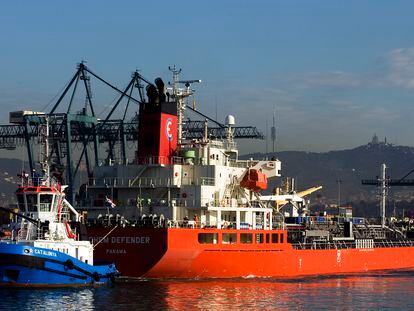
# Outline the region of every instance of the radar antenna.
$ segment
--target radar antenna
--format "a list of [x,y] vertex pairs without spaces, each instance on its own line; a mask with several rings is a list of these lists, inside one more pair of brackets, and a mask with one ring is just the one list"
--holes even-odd
[[[180,145],[184,139],[183,134],[184,114],[186,105],[183,99],[193,95],[194,91],[191,88],[191,84],[196,83],[201,83],[201,80],[179,80],[179,75],[183,69],[177,69],[175,65],[173,67],[169,66],[168,69],[172,72],[173,76],[172,91],[172,97],[177,103],[178,134],[177,141],[178,145]],[[186,88],[180,88],[179,85],[184,84]]]

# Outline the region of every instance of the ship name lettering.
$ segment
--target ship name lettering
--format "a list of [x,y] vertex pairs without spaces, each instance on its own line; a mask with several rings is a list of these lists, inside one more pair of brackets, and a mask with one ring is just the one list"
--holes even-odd
[[94,244],[101,243],[109,243],[109,238],[104,238],[103,240],[103,237],[92,237],[88,240],[90,240],[90,243]]
[[34,253],[38,255],[42,255],[47,256],[57,257],[57,254],[55,252],[51,251],[47,251],[39,249],[34,249]]
[[107,249],[106,252],[108,254],[125,254],[128,252],[124,249]]
[[111,243],[114,244],[149,244],[150,242],[150,237],[146,236],[130,236],[124,237],[126,236],[122,236],[118,237],[112,237],[111,239]]

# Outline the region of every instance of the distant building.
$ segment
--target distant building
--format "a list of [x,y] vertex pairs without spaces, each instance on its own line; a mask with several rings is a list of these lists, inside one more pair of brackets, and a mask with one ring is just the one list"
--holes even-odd
[[387,142],[387,137],[384,137],[384,141],[380,141],[377,135],[375,133],[372,138],[371,142],[370,142],[367,144],[373,146],[377,146],[381,145],[383,146],[392,145]]
[[377,135],[375,133],[372,138],[371,144],[373,145],[377,145],[379,144],[379,140]]

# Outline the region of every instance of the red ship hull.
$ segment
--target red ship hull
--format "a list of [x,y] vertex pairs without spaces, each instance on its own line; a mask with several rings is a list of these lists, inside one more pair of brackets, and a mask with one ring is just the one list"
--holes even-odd
[[[276,233],[286,238],[287,232],[283,230],[231,230],[164,228],[160,229],[150,228],[117,228],[103,241],[96,246],[94,252],[95,262],[104,261],[114,262],[122,275],[132,277],[163,278],[226,278],[255,276],[256,277],[292,277],[318,275],[357,273],[381,270],[391,270],[410,269],[414,268],[414,246],[394,247],[318,249],[297,250],[284,240],[273,243],[267,234]],[[98,227],[89,227],[88,232],[89,238],[95,244],[110,231],[110,228]],[[255,234],[262,234],[263,238],[260,244],[254,238],[251,244],[240,244],[240,233]],[[216,244],[200,244],[198,234],[217,233],[218,239]],[[221,233],[237,235],[237,243],[231,244],[223,244]]]

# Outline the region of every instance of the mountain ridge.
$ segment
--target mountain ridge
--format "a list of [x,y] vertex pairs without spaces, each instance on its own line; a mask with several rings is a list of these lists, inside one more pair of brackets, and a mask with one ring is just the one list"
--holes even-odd
[[[380,173],[380,167],[383,162],[388,166],[387,175],[391,178],[401,178],[414,169],[414,147],[406,146],[397,146],[385,143],[368,143],[368,144],[349,149],[321,152],[285,151],[270,154],[254,153],[243,156],[243,158],[270,158],[274,156],[282,161],[282,177],[294,177],[298,190],[304,189],[318,185],[324,186],[320,193],[324,198],[332,203],[337,203],[341,198],[341,204],[350,201],[371,200],[378,199],[375,193],[375,187],[369,186],[362,186],[361,179],[375,179]],[[399,188],[391,189],[392,194],[397,196],[398,199],[409,199],[411,194],[407,193],[407,188]],[[278,183],[269,183],[274,187]]]
[[[414,169],[414,147],[406,146],[398,146],[381,142],[382,143],[370,143],[350,149],[337,150],[325,152],[285,151],[274,153],[252,153],[239,157],[245,159],[251,158],[262,159],[275,157],[282,161],[282,177],[293,177],[298,190],[302,190],[315,186],[323,186],[322,190],[310,196],[311,202],[322,201],[326,204],[331,204],[352,202],[371,201],[378,201],[377,190],[372,186],[362,186],[361,179],[375,179],[380,173],[380,165],[385,162],[388,167],[387,176],[397,179],[402,177]],[[10,158],[0,158],[0,204],[4,205],[14,202],[14,194],[19,180],[17,175],[27,164],[23,165],[21,160]],[[389,190],[391,199],[411,201],[413,189],[397,187]],[[280,178],[275,181],[269,180],[269,190],[280,184]]]

